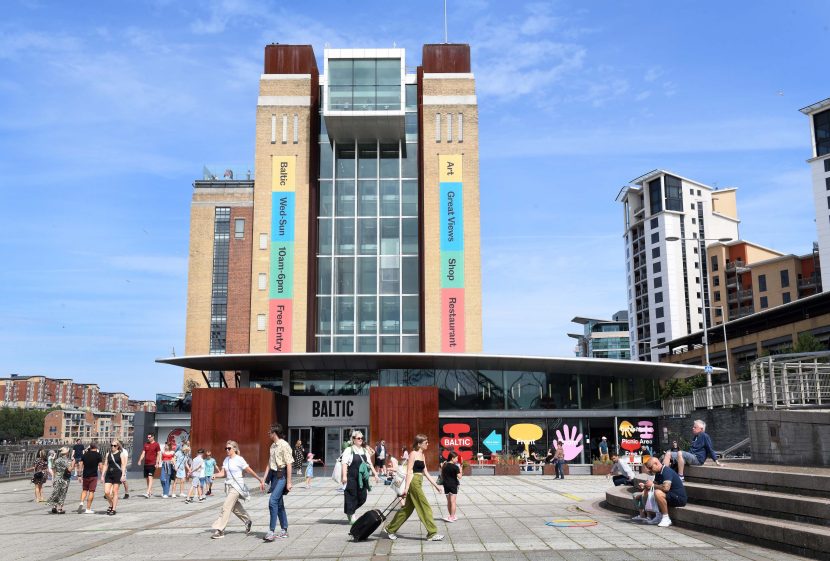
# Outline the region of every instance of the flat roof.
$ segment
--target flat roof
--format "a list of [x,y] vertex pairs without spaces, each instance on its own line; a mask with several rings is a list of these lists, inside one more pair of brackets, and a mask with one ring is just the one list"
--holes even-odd
[[683,378],[703,373],[703,366],[608,359],[476,354],[406,353],[263,353],[257,354],[197,355],[160,358],[155,362],[204,371],[248,371],[252,373],[272,373],[277,370],[356,370],[413,369],[497,370],[540,372],[554,372],[566,375],[585,375],[658,379]]

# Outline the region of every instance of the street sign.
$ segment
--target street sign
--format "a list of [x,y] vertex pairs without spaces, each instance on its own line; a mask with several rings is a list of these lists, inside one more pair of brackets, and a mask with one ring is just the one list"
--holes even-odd
[[502,449],[502,435],[497,433],[494,429],[483,441],[483,444],[493,453],[500,452]]
[[704,368],[704,372],[707,374],[712,374],[714,369],[713,366],[709,365],[706,365]]

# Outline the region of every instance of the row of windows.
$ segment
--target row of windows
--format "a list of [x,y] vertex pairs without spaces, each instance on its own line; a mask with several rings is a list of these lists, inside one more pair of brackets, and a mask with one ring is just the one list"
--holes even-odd
[[[290,376],[290,395],[368,395],[370,387],[421,386],[435,386],[439,392],[439,408],[443,410],[510,410],[598,408],[603,409],[626,409],[659,407],[659,387],[657,381],[644,379],[624,379],[601,376],[564,375],[553,372],[482,370],[401,369],[397,370],[339,371],[293,371]],[[252,382],[269,383],[269,377],[252,378]],[[417,341],[417,337],[401,337],[402,341]],[[333,336],[333,342],[341,339]],[[346,342],[352,338],[341,338]]]
[[321,295],[334,294],[344,295],[349,294],[369,295],[374,294],[419,294],[419,270],[417,257],[377,256],[369,257],[318,257],[318,272],[317,293]]
[[337,218],[333,220],[320,218],[318,222],[318,255],[389,255],[418,255],[418,218],[383,218],[379,220],[374,218],[346,219]]
[[216,207],[214,213],[214,244],[212,277],[211,318],[209,349],[210,354],[224,354],[226,350],[227,312],[227,293],[229,258],[228,260],[230,237],[230,207]]
[[412,353],[419,351],[419,337],[415,335],[393,336],[382,335],[384,336],[336,336],[332,337],[324,336],[316,336],[316,347],[319,352],[376,352],[395,353],[399,352]]
[[329,180],[321,180],[319,186],[319,217],[336,216],[340,217],[353,216],[369,217],[382,216],[418,216],[418,180],[379,180],[375,179],[363,180],[346,179],[333,182]]
[[394,179],[402,177],[406,179],[418,179],[418,159],[417,144],[413,142],[406,143],[362,142],[337,142],[333,145],[328,142],[320,142],[320,179],[331,179],[333,174],[338,179],[351,179],[356,177],[360,179]]
[[317,312],[318,318],[316,331],[318,335],[366,335],[381,334],[386,335],[419,334],[419,296],[317,296]]

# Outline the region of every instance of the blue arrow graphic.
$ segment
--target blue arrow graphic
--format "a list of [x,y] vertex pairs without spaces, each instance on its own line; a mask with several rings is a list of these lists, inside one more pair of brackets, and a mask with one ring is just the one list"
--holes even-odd
[[483,443],[492,453],[498,452],[502,450],[502,435],[497,433],[494,429],[484,440]]

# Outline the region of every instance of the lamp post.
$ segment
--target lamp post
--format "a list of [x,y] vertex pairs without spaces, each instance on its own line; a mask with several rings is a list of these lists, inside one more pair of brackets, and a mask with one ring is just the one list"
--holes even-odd
[[[708,325],[706,313],[706,299],[705,297],[701,307],[703,314],[703,340],[705,356],[705,368],[707,387],[712,387],[711,367],[709,358],[708,337]],[[681,242],[693,241],[698,243],[699,251],[699,258],[701,263],[705,263],[705,250],[704,241],[730,242],[733,239],[728,237],[720,238],[705,238],[701,237],[695,238],[689,238],[674,236],[667,236],[665,241],[683,241]],[[706,285],[707,289],[703,296],[709,297],[708,282],[706,278]],[[702,276],[703,274],[703,265],[700,270]]]
[[726,362],[726,366],[727,374],[729,374],[729,356],[727,336],[726,327],[726,310],[723,305],[718,305],[714,306],[704,306],[705,308],[712,309],[721,309],[722,324],[724,341],[724,349]]

